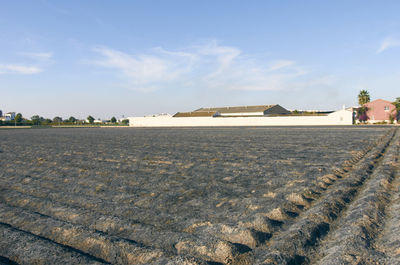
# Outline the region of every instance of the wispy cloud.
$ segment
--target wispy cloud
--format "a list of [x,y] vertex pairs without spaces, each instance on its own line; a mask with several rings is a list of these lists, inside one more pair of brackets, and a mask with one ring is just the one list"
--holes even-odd
[[274,71],[283,68],[295,65],[296,63],[295,61],[285,60],[280,60],[272,62],[270,66],[269,65],[269,70],[272,71]]
[[0,64],[0,74],[16,73],[17,74],[36,74],[42,72],[42,69],[39,68],[35,66],[20,65],[12,64]]
[[201,89],[248,90],[279,90],[291,88],[298,81],[305,82],[314,77],[308,76],[309,72],[305,67],[292,60],[278,60],[264,61],[245,53],[237,47],[220,45],[216,40],[204,44],[184,48],[179,50],[171,51],[160,47],[152,49],[148,53],[129,54],[106,47],[98,47],[93,50],[98,54],[97,59],[90,62],[95,65],[113,69],[129,82],[131,89],[146,91],[171,87],[182,87],[195,86]]
[[94,51],[102,55],[102,59],[92,62],[96,65],[116,69],[121,72],[121,74],[129,78],[137,89],[142,90],[152,90],[153,83],[170,81],[177,77],[177,74],[172,66],[173,62],[151,55],[144,55],[132,56],[122,52],[104,47],[99,48],[95,48]]
[[380,53],[390,48],[395,47],[399,47],[400,45],[400,40],[398,39],[396,39],[389,37],[387,38],[386,38],[382,41],[380,46],[376,53]]
[[32,59],[30,60],[23,60],[30,62],[12,63],[0,63],[0,74],[24,74],[26,75],[42,73],[45,66],[53,63],[51,59],[53,57],[53,53],[49,52],[20,52],[16,54],[25,58]]
[[32,52],[20,52],[19,55],[30,58],[36,60],[46,61],[51,59],[53,57],[53,53],[51,52],[40,52],[36,53]]

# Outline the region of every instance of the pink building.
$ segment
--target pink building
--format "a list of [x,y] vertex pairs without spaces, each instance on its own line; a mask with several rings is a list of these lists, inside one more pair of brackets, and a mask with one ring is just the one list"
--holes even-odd
[[390,120],[389,116],[393,114],[393,117],[397,117],[396,108],[390,101],[382,100],[383,99],[378,99],[363,105],[368,108],[367,115],[371,123],[383,121],[388,121]]

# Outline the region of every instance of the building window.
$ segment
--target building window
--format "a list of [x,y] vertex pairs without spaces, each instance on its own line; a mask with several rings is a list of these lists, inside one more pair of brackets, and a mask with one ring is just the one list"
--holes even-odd
[[387,111],[389,111],[389,106],[384,106],[384,110]]

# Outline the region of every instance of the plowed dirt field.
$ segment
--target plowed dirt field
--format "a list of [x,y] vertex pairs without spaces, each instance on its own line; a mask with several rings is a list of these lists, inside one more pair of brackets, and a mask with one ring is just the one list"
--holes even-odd
[[359,126],[355,127],[281,127],[259,128],[169,128],[159,129],[119,128],[29,129],[0,130],[0,264],[302,264],[400,264],[400,174],[399,167],[400,129],[388,126],[376,127]]

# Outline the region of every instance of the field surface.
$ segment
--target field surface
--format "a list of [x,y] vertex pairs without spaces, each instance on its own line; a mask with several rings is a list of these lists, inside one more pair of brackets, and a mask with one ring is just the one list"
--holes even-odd
[[400,264],[400,185],[399,160],[400,130],[390,126],[376,127],[353,127],[188,128],[169,129],[109,128],[75,128],[0,130],[0,264]]

